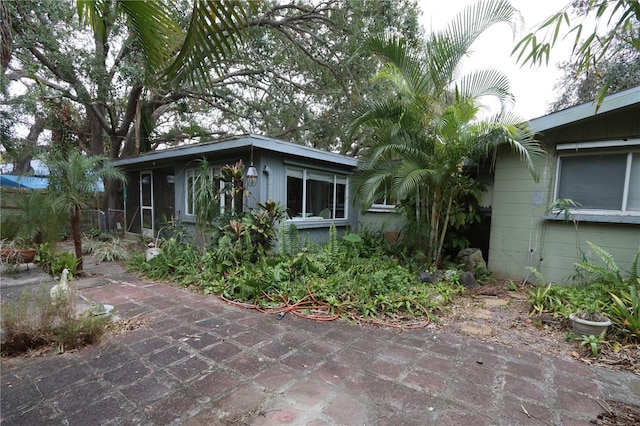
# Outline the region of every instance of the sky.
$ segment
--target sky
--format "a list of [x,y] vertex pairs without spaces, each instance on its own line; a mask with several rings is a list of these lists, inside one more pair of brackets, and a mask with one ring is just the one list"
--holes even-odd
[[[554,85],[561,75],[555,64],[569,59],[572,45],[570,40],[561,41],[551,52],[549,64],[533,68],[528,64],[522,67],[516,64],[516,57],[511,55],[512,50],[521,37],[532,31],[536,26],[565,6],[569,1],[547,0],[511,0],[511,4],[521,13],[524,23],[520,33],[514,38],[510,25],[500,24],[492,27],[477,40],[472,47],[473,54],[464,65],[465,72],[475,68],[497,68],[505,73],[509,77],[515,98],[514,113],[527,120],[546,115],[548,111],[548,106],[555,98],[553,89]],[[443,27],[461,10],[476,0],[417,0],[423,14],[420,22],[428,33],[430,28],[437,29]]]

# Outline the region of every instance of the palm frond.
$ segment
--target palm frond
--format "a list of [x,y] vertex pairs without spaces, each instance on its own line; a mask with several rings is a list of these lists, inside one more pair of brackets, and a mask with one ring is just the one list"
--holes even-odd
[[491,69],[483,69],[471,73],[462,77],[458,86],[461,97],[472,99],[477,99],[484,96],[491,96],[497,99],[503,106],[503,110],[506,105],[512,105],[515,99],[511,91],[509,79],[505,74],[497,70]]
[[404,161],[398,165],[391,188],[398,199],[404,199],[413,194],[422,186],[424,186],[425,183],[433,173],[433,169],[426,168],[421,164],[411,161]]
[[519,117],[511,114],[502,114],[484,122],[476,124],[478,134],[477,147],[475,151],[475,155],[482,155],[483,158],[492,158],[492,168],[495,164],[497,153],[500,146],[509,146],[511,150],[519,156],[520,160],[524,162],[531,176],[537,181],[539,177],[538,172],[538,164],[546,157],[547,153],[544,148],[535,137],[535,134],[527,122],[521,122]]
[[170,83],[176,87],[186,83],[201,87],[206,87],[211,78],[209,73],[211,69],[219,73],[223,59],[233,51],[244,32],[248,11],[256,9],[256,2],[252,0],[196,0],[194,6],[189,25],[179,52],[170,66],[166,69],[165,74]]
[[431,78],[435,80],[442,89],[446,88],[452,82],[461,60],[467,55],[472,44],[485,30],[498,23],[506,23],[511,26],[515,35],[515,30],[521,20],[517,12],[507,0],[487,0],[478,2],[467,7],[457,14],[447,27],[442,31],[435,34],[427,43],[428,56],[431,67]]
[[105,18],[105,14],[112,3],[106,0],[77,0],[76,6],[79,19],[81,24],[89,24],[93,32],[103,39],[105,38],[106,33]]
[[367,123],[376,127],[382,127],[384,122],[395,118],[399,118],[402,113],[402,107],[395,102],[386,100],[384,101],[370,101],[357,106],[354,112],[354,118],[350,124],[348,133],[349,137],[352,137],[359,127]]
[[125,176],[120,170],[107,163],[108,157],[99,155],[87,156],[76,150],[74,150],[63,156],[50,154],[44,159],[50,173],[48,184],[48,188],[52,196],[54,206],[58,210],[69,210],[76,207],[83,209],[90,205],[92,197],[100,195],[100,187],[106,179],[112,179],[124,182]]
[[121,0],[116,4],[126,17],[129,28],[141,46],[148,67],[155,73],[159,73],[168,65],[184,36],[182,32],[175,22],[162,2],[150,1],[127,1]]
[[386,36],[379,36],[367,38],[364,43],[370,51],[387,61],[387,65],[393,66],[402,77],[404,82],[412,93],[417,94],[427,94],[430,83],[424,59],[420,57],[418,53],[408,47],[405,40],[395,35],[390,35]]
[[360,199],[361,207],[365,210],[369,208],[374,202],[377,199],[384,194],[386,185],[390,180],[390,174],[389,170],[382,168],[363,170],[354,177],[354,185],[357,192],[364,195]]

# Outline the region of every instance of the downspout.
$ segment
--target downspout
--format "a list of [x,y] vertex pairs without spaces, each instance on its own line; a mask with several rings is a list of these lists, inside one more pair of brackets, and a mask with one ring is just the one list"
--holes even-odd
[[262,173],[266,175],[266,190],[265,199],[264,201],[271,199],[272,193],[272,180],[270,177],[272,173],[272,171],[268,165],[264,165],[262,171],[264,172]]

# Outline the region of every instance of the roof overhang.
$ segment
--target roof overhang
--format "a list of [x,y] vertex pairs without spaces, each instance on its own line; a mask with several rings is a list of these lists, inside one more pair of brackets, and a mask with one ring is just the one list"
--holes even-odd
[[531,120],[529,123],[533,131],[537,133],[560,127],[586,119],[613,111],[631,106],[635,104],[640,104],[640,85],[606,97],[599,109],[596,110],[596,104],[592,102],[579,105],[541,117]]
[[295,157],[330,163],[352,168],[356,168],[358,161],[354,158],[341,155],[297,144],[263,136],[251,134],[221,141],[179,147],[142,154],[136,157],[114,161],[111,165],[120,167],[141,166],[149,163],[186,158],[192,158],[215,153],[227,153],[254,148],[284,154]]

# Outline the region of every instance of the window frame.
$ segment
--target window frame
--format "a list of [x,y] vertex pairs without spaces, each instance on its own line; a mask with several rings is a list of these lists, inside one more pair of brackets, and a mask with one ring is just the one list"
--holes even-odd
[[367,211],[372,212],[394,212],[397,206],[397,201],[394,205],[389,202],[392,197],[389,195],[390,191],[388,183],[385,187],[385,192],[383,197],[383,203],[378,203],[374,202],[368,209]]
[[[557,153],[555,179],[553,198],[554,202],[558,201],[559,194],[562,177],[562,163],[563,159],[571,157],[581,157],[615,155],[626,154],[623,191],[619,209],[585,208],[578,206],[569,209],[570,213],[578,216],[583,220],[589,220],[589,217],[601,217],[606,219],[598,221],[615,221],[615,218],[634,217],[640,217],[640,209],[636,210],[629,210],[629,199],[630,187],[632,183],[631,179],[632,165],[636,162],[640,162],[640,148],[638,145],[625,143],[612,149],[602,149],[607,146],[605,142],[599,143],[590,142],[583,144],[571,144],[559,145],[555,148]],[[558,210],[553,210],[551,214],[557,214]],[[579,149],[585,147],[591,149]]]
[[[185,195],[184,199],[185,201],[185,217],[188,219],[195,220],[195,196],[191,194],[193,187],[189,187],[190,178],[195,178],[199,174],[200,170],[197,168],[190,168],[185,170],[185,183],[184,187]],[[217,166],[209,166],[209,178],[213,179],[221,174],[221,167]],[[227,196],[219,197],[220,216],[226,214],[227,201]],[[218,189],[223,190],[226,184],[223,179],[219,178],[218,181]],[[231,207],[232,211],[235,211],[235,201],[234,203],[235,196],[231,200]]]
[[[314,222],[330,225],[332,223],[347,222],[350,214],[349,203],[349,178],[347,174],[300,165],[286,165],[285,170],[285,194],[287,210],[286,222],[296,224]],[[314,213],[307,211],[307,201],[308,181],[318,179],[312,179],[313,175],[331,179],[332,191],[333,197],[330,202],[332,206],[331,211],[331,218],[327,219],[317,216],[306,216]],[[288,210],[289,202],[289,177],[297,178],[302,180],[301,209],[300,216],[291,217]],[[338,200],[338,185],[344,185],[344,199]],[[343,201],[343,207],[344,213],[342,217],[336,217],[336,212],[340,210],[338,207]],[[297,175],[302,174],[301,178]]]

